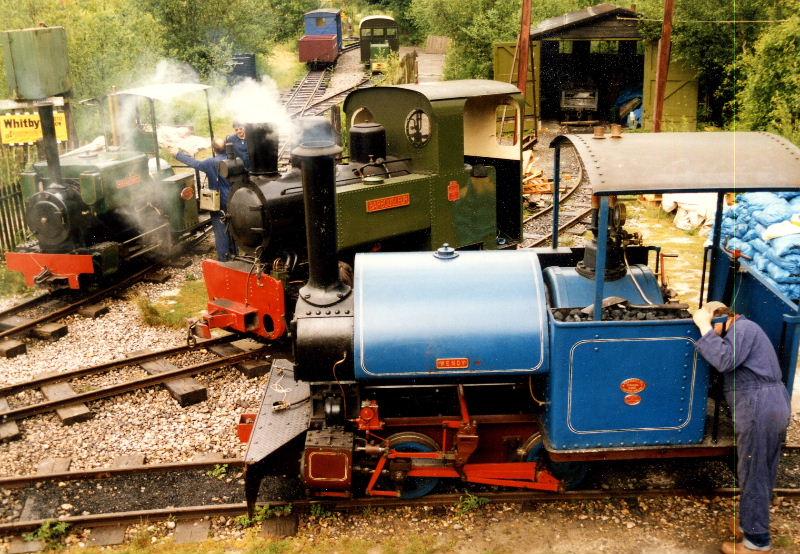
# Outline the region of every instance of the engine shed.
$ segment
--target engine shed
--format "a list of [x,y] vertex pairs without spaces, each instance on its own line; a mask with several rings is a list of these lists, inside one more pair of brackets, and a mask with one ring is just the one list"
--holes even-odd
[[[640,30],[637,11],[607,3],[603,3],[547,19],[531,29],[531,62],[526,95],[526,117],[537,120],[581,121],[589,125],[595,122],[627,123],[628,114],[633,110],[638,126],[652,129],[652,108],[657,60],[657,41],[645,41]],[[665,129],[676,131],[695,130],[697,121],[698,89],[696,74],[673,57],[670,63],[664,111]],[[517,62],[514,43],[502,43],[495,46],[494,59],[494,79],[516,83]]]

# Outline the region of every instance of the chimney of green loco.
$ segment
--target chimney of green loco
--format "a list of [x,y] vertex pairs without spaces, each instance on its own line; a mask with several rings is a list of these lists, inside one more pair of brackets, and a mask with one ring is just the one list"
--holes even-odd
[[38,110],[41,126],[43,136],[42,141],[50,176],[50,183],[62,183],[62,175],[57,142],[53,109],[53,104],[49,102],[41,102],[36,105]]

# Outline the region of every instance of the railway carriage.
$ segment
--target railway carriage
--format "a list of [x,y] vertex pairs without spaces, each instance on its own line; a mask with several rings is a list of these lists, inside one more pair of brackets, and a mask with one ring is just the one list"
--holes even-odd
[[398,26],[394,18],[384,15],[372,15],[362,19],[359,27],[360,49],[360,57],[363,64],[369,65],[372,72],[379,72],[387,69],[385,60],[390,54],[399,52],[399,45]]
[[[351,266],[355,252],[386,250],[431,250],[445,241],[458,248],[483,249],[509,248],[522,238],[521,175],[521,145],[519,138],[497,138],[496,112],[521,113],[521,95],[513,85],[492,81],[470,80],[362,89],[350,93],[343,104],[349,127],[350,163],[337,164],[335,195],[337,235],[331,248],[337,251],[340,261]],[[248,127],[248,148],[252,148],[251,159],[271,160],[235,187],[229,203],[228,223],[241,255],[228,262],[204,260],[203,271],[209,297],[207,316],[195,327],[199,334],[219,327],[275,340],[285,335],[299,285],[307,274],[304,264],[307,255],[301,173],[297,167],[282,175],[277,172],[277,142],[250,138],[275,136],[267,130]],[[308,141],[333,139],[329,124],[314,118],[307,120],[301,132]]]
[[[791,394],[800,340],[800,308],[721,243],[720,222],[725,193],[735,186],[737,191],[796,190],[800,187],[800,149],[783,139],[766,133],[664,133],[628,135],[620,139],[598,140],[579,135],[558,136],[553,142],[558,177],[561,147],[574,146],[593,191],[592,240],[583,248],[560,248],[555,215],[553,247],[518,251],[460,251],[446,245],[434,252],[356,254],[353,285],[339,279],[335,249],[329,248],[339,226],[328,204],[335,199],[334,160],[339,148],[332,143],[303,145],[294,152],[301,161],[310,247],[309,280],[303,287],[291,322],[294,367],[274,369],[255,422],[246,455],[246,497],[252,508],[265,474],[297,472],[309,497],[333,499],[355,495],[417,497],[432,491],[440,479],[451,478],[477,483],[554,491],[574,485],[585,473],[587,462],[598,460],[721,456],[733,452],[732,428],[711,385],[714,373],[694,349],[699,334],[685,306],[672,302],[656,279],[659,247],[642,245],[639,237],[626,231],[620,195],[667,192],[717,192],[717,225],[706,260],[707,292],[699,301],[721,300],[763,327],[779,355],[785,385]],[[554,183],[557,214],[559,182]]]

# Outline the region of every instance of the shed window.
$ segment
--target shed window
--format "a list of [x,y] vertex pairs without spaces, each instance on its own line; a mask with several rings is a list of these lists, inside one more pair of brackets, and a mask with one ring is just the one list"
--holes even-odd
[[316,27],[319,28],[325,27],[327,23],[327,19],[324,17],[317,17],[316,20]]
[[371,37],[372,31],[371,33],[372,29],[370,28],[362,28],[361,31],[361,36],[364,37]]
[[572,45],[573,47],[573,41],[569,40],[560,40],[559,43],[559,54],[572,54],[573,50]]
[[592,40],[590,46],[590,52],[594,54],[617,54],[619,46],[619,41],[607,40]]
[[389,36],[395,36],[397,31],[397,29],[395,28],[387,28],[386,31],[386,35]]
[[379,37],[385,36],[384,35],[384,29],[382,28],[375,28],[374,31],[374,36]]

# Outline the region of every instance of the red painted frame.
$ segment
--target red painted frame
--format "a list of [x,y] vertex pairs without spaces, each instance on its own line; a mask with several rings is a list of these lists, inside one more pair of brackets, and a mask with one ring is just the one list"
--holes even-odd
[[[441,450],[433,452],[401,452],[391,449],[384,453],[378,461],[366,489],[366,495],[373,496],[400,497],[401,492],[378,489],[377,483],[385,468],[387,461],[394,459],[431,459],[444,461],[448,465],[418,467],[409,470],[406,476],[420,478],[457,478],[476,483],[555,492],[562,489],[562,483],[547,470],[538,466],[536,462],[492,462],[477,463],[472,459],[479,457],[480,450],[491,452],[496,460],[497,452],[502,452],[502,434],[498,435],[497,430],[491,428],[493,423],[501,432],[509,432],[509,426],[527,428],[533,424],[533,417],[509,415],[471,417],[462,386],[458,387],[461,418],[399,418],[385,421],[387,428],[404,423],[411,427],[439,426],[441,430]],[[481,437],[490,436],[491,447],[481,443]]]
[[5,256],[8,269],[22,273],[28,286],[36,286],[35,279],[45,271],[49,270],[55,278],[67,280],[71,289],[80,289],[79,278],[81,274],[95,274],[93,258],[92,254],[55,254],[24,252],[8,252]]
[[[209,328],[222,328],[245,333],[253,333],[266,339],[273,340],[284,336],[287,330],[285,296],[283,282],[268,275],[258,274],[233,267],[226,263],[213,260],[204,260],[202,264],[205,283],[209,298],[208,311],[204,318]],[[269,316],[273,323],[272,331],[264,327],[265,316]],[[248,325],[248,320],[256,323]]]

